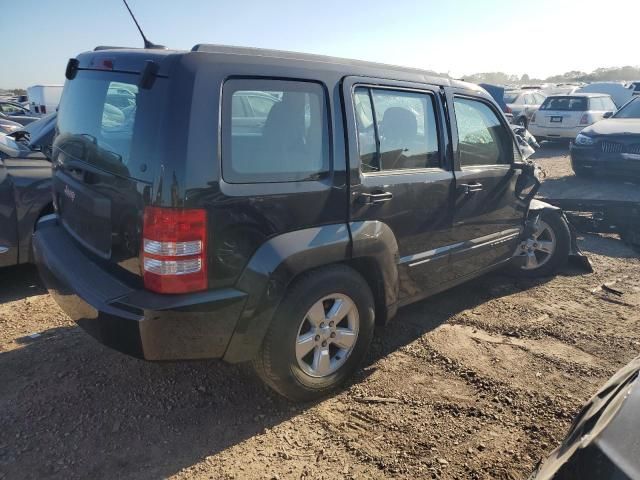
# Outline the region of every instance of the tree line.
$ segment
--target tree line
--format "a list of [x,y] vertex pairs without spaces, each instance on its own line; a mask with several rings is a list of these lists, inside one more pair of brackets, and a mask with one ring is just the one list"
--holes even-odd
[[531,78],[527,73],[520,76],[507,74],[503,72],[492,72],[478,73],[464,77],[464,80],[475,83],[506,84],[549,83],[588,82],[611,81],[640,81],[640,67],[636,66],[626,66],[622,67],[599,68],[589,73],[580,71],[570,71],[563,74],[551,76],[544,79],[535,78]]

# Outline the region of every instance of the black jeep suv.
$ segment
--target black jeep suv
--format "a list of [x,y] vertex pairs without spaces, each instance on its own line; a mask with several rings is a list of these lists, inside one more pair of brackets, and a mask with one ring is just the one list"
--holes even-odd
[[149,360],[220,358],[230,362],[252,361],[261,377],[280,394],[301,401],[326,394],[347,379],[364,359],[376,323],[385,323],[401,307],[517,260],[516,270],[525,275],[548,275],[568,258],[572,237],[561,212],[530,199],[537,184],[502,113],[485,91],[471,84],[431,77],[421,71],[355,61],[276,51],[200,45],[189,51],[98,48],[69,61],[53,153],[54,214],[42,219],[35,234],[35,254],[43,279],[63,309],[92,336],[115,349]]

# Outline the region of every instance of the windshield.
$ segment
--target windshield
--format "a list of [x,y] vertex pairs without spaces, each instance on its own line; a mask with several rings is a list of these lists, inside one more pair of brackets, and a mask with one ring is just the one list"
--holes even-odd
[[85,162],[112,173],[123,176],[148,179],[147,163],[152,156],[149,151],[153,147],[159,119],[157,113],[159,107],[158,96],[151,97],[151,92],[156,92],[160,87],[156,81],[152,90],[140,90],[137,85],[138,75],[91,71],[80,71],[75,79],[67,82],[60,105],[57,121],[58,134],[55,143],[56,152],[60,151],[67,157]]
[[635,98],[628,103],[620,110],[614,115],[615,118],[640,119],[640,98]]
[[504,97],[505,104],[506,103],[515,103],[515,102],[520,94],[517,92],[505,92]]
[[588,110],[586,97],[575,97],[568,96],[564,97],[548,97],[543,103],[540,108],[540,110],[567,111],[586,111]]

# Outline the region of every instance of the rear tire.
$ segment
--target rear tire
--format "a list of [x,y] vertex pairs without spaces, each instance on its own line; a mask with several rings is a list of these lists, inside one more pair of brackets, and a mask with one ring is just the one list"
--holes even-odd
[[545,210],[540,215],[538,227],[530,237],[521,242],[515,255],[514,262],[511,268],[511,273],[517,276],[531,278],[548,276],[553,274],[567,262],[571,247],[571,235],[569,227],[561,213],[551,210]]
[[355,270],[343,265],[336,265],[323,268],[304,274],[293,283],[276,312],[263,342],[261,349],[253,362],[254,369],[263,381],[281,395],[293,401],[308,401],[320,398],[334,391],[347,381],[364,360],[374,334],[374,299],[368,284]]

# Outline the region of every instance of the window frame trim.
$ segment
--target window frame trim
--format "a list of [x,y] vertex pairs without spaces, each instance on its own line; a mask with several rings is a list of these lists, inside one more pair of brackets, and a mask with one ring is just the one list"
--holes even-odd
[[[446,163],[445,151],[443,147],[443,131],[441,125],[440,113],[438,110],[437,100],[438,96],[435,91],[428,88],[410,87],[405,87],[382,84],[376,84],[369,82],[356,82],[351,85],[350,92],[351,109],[354,116],[355,139],[356,149],[358,153],[357,161],[360,174],[365,177],[374,176],[411,174],[415,174],[427,172],[449,172]],[[358,88],[366,88],[371,105],[374,122],[374,131],[377,148],[377,154],[380,155],[379,146],[380,142],[378,133],[378,129],[372,91],[375,89],[382,90],[401,91],[432,96],[432,101],[431,105],[434,110],[438,148],[438,152],[440,163],[440,167],[429,167],[398,169],[383,170],[368,172],[362,171],[362,164],[360,156],[357,122],[355,115],[355,90]]]
[[[219,132],[218,137],[218,161],[220,182],[226,185],[251,188],[263,185],[286,186],[295,185],[301,183],[308,185],[323,183],[332,184],[335,173],[334,144],[334,124],[329,91],[326,84],[318,79],[246,75],[232,75],[224,78],[221,83],[218,111]],[[227,84],[234,81],[283,82],[292,82],[317,85],[322,89],[326,117],[327,135],[328,142],[326,146],[328,158],[328,166],[326,171],[319,173],[319,177],[313,179],[260,181],[244,182],[230,181],[224,177],[225,153],[225,137],[226,129],[231,127],[229,121],[225,127],[226,100],[228,97],[230,103],[234,93],[243,90],[239,89],[230,89]],[[231,104],[227,113],[231,113]],[[251,91],[260,91],[253,88]],[[231,137],[231,131],[228,136]]]
[[455,125],[455,130],[456,136],[454,161],[459,171],[466,171],[476,169],[511,169],[515,161],[514,154],[511,155],[511,160],[509,163],[493,164],[484,164],[463,166],[460,161],[460,139],[458,129],[457,115],[455,109],[455,102],[456,98],[460,98],[479,102],[484,104],[489,107],[492,112],[496,115],[502,126],[508,130],[513,144],[517,147],[517,142],[514,134],[505,117],[495,106],[491,101],[483,97],[478,97],[471,94],[453,92],[451,110],[453,114],[453,118]]

